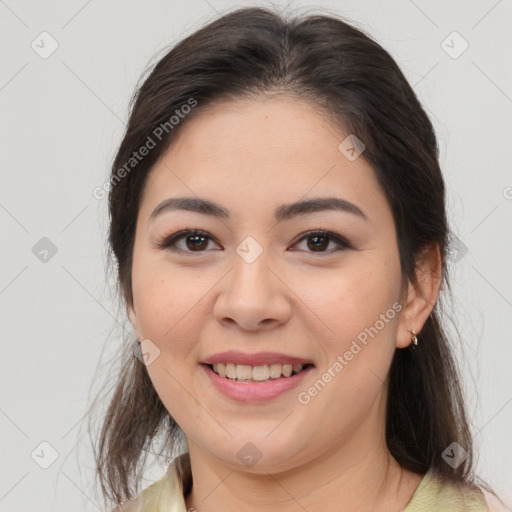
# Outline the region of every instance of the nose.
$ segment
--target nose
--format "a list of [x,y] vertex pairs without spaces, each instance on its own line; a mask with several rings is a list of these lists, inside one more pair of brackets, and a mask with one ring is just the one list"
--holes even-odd
[[220,322],[229,327],[229,324],[235,325],[246,331],[256,331],[269,330],[287,322],[290,318],[291,308],[288,294],[289,290],[278,276],[278,272],[272,268],[272,264],[262,255],[250,264],[236,254],[234,258],[234,269],[221,281],[222,285],[214,307],[213,316]]

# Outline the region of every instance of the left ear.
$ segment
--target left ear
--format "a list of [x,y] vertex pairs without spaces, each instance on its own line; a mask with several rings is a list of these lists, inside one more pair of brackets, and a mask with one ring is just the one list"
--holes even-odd
[[418,335],[434,307],[438,297],[442,279],[442,265],[439,247],[436,243],[425,247],[416,260],[416,271],[417,283],[413,285],[410,281],[407,286],[407,294],[405,300],[405,306],[401,313],[396,342],[397,348],[403,348],[411,344],[412,330]]

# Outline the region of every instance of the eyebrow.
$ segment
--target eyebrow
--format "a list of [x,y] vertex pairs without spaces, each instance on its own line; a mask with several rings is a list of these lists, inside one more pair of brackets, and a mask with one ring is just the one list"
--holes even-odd
[[[279,222],[291,219],[298,216],[328,210],[335,210],[356,215],[361,218],[367,220],[367,217],[359,207],[352,203],[344,199],[333,197],[320,197],[279,206],[274,213],[275,219]],[[182,210],[193,212],[215,217],[221,219],[229,219],[230,215],[229,210],[218,204],[205,199],[194,197],[179,197],[166,199],[156,206],[149,217],[149,221],[153,220],[164,212]]]

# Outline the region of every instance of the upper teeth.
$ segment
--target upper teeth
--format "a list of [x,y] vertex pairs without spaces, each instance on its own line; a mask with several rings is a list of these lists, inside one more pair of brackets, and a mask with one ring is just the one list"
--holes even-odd
[[232,379],[264,381],[270,378],[280,378],[282,374],[285,377],[290,377],[292,372],[297,373],[303,369],[303,365],[299,364],[295,365],[289,364],[273,364],[256,366],[218,363],[213,365],[213,371],[222,377],[226,377]]

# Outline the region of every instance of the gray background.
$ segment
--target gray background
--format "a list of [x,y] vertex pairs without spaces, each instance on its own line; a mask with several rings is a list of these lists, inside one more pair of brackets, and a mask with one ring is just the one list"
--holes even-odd
[[[101,352],[104,364],[120,348],[123,332],[129,332],[105,273],[106,201],[93,198],[92,190],[104,183],[126,120],[128,101],[143,70],[167,47],[219,13],[254,2],[236,3],[219,0],[161,1],[84,1],[57,2],[0,0],[1,75],[0,79],[2,180],[0,203],[2,258],[0,285],[2,338],[0,420],[0,511],[44,511],[99,510],[94,489],[91,450],[82,420],[92,395],[102,386],[109,366],[95,377]],[[326,7],[349,18],[373,35],[396,59],[434,122],[441,149],[441,162],[448,188],[448,207],[457,238],[452,255],[455,324],[462,334],[463,346],[456,345],[469,396],[468,408],[474,427],[474,440],[479,453],[478,474],[495,485],[512,504],[512,388],[510,319],[512,315],[512,236],[512,177],[509,154],[512,141],[512,71],[510,63],[512,4],[508,0],[434,2],[402,0],[384,1],[290,2],[288,12],[304,6]],[[162,469],[158,464],[147,476],[144,486],[160,476]],[[287,2],[273,2],[282,9]],[[59,47],[48,56],[53,43]]]

